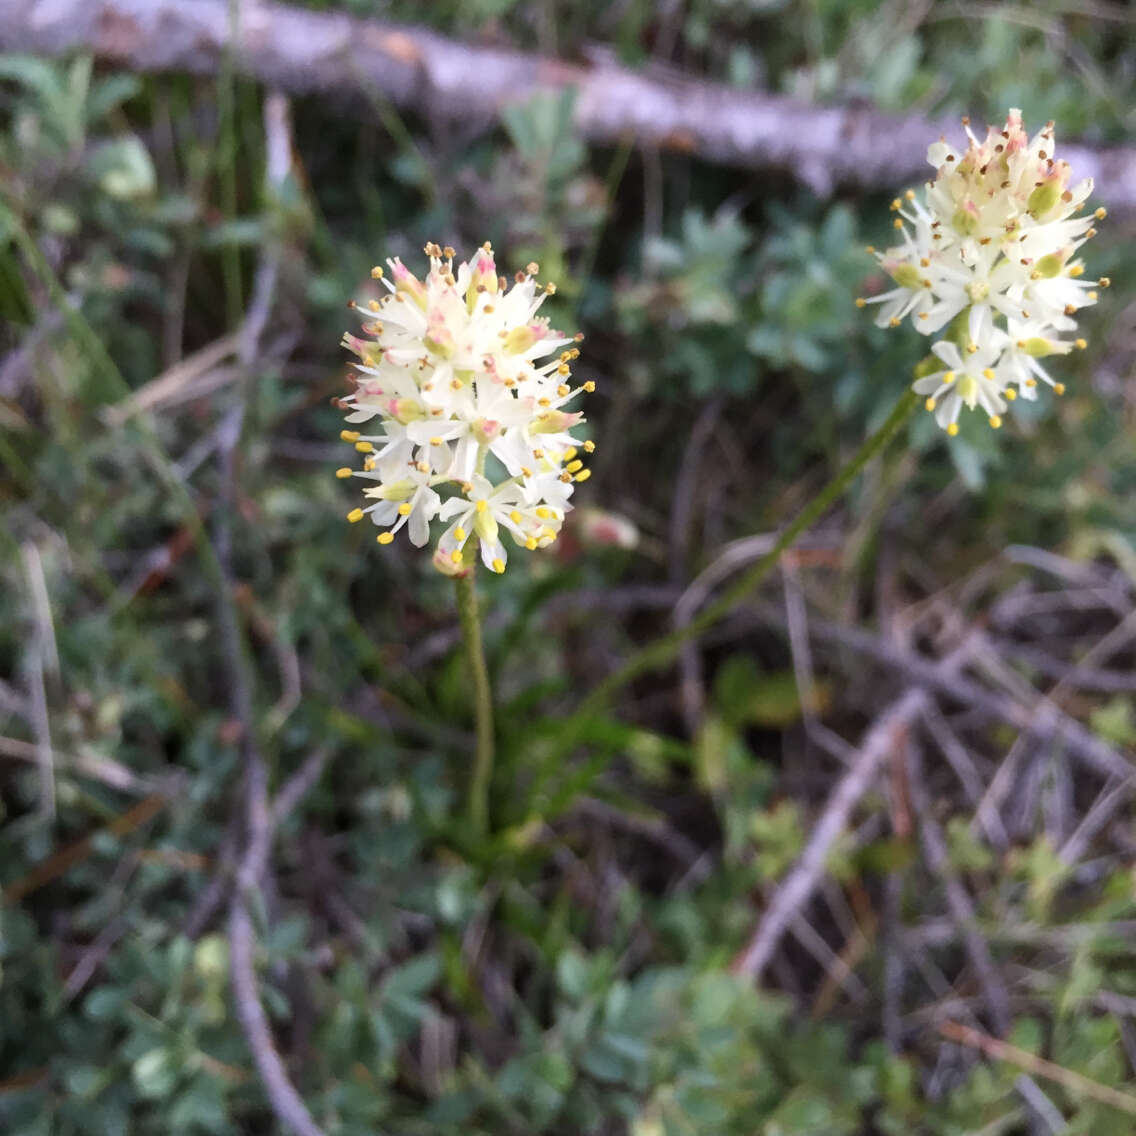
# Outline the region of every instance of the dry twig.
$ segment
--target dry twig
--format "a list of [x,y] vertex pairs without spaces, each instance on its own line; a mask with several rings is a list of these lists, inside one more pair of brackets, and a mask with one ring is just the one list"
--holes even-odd
[[[862,106],[816,107],[782,96],[727,87],[655,68],[649,74],[622,67],[603,49],[592,50],[588,61],[572,63],[500,48],[460,43],[426,30],[255,0],[242,2],[238,29],[232,34],[229,0],[0,0],[0,50],[62,55],[79,49],[138,70],[179,70],[202,74],[218,74],[228,50],[239,69],[274,87],[297,93],[340,92],[346,107],[369,109],[376,94],[436,121],[460,122],[474,128],[492,124],[505,106],[544,90],[575,89],[575,124],[585,138],[608,145],[632,137],[641,148],[691,152],[711,161],[754,169],[781,169],[793,174],[821,196],[844,184],[879,189],[924,178],[927,141],[942,132],[959,133],[957,124],[886,115]],[[1063,154],[1082,175],[1094,177],[1104,203],[1115,209],[1136,209],[1136,153],[1130,148],[1099,149],[1063,144]]]

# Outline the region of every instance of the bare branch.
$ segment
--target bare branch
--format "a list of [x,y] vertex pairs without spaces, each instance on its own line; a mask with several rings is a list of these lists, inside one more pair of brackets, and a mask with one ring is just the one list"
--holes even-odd
[[[237,67],[269,85],[295,93],[338,91],[346,106],[368,115],[376,95],[433,119],[489,127],[505,106],[543,90],[576,89],[576,127],[592,142],[614,144],[631,137],[640,147],[695,153],[708,160],[751,169],[781,169],[792,173],[824,197],[842,185],[881,189],[924,178],[926,145],[941,133],[959,137],[958,122],[930,122],[918,116],[888,116],[862,106],[818,107],[764,92],[743,91],[655,68],[643,73],[618,65],[604,49],[593,49],[586,61],[572,63],[500,48],[459,43],[425,30],[254,0],[244,0],[232,52]],[[0,0],[0,50],[57,55],[84,50],[139,70],[177,70],[203,74],[218,73],[231,38],[228,0]],[[1061,149],[1079,175],[1094,177],[1102,200],[1115,209],[1136,209],[1136,151],[1130,148],[1097,149],[1069,144]]]

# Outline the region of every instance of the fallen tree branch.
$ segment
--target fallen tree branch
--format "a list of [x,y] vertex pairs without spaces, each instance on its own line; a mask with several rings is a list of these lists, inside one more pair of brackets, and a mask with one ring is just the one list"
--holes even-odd
[[[889,116],[863,106],[817,107],[782,96],[728,87],[657,69],[639,72],[619,65],[600,49],[584,62],[568,62],[495,47],[466,44],[420,29],[255,0],[243,0],[232,50],[233,63],[244,73],[291,93],[336,92],[361,114],[370,116],[376,96],[433,118],[489,127],[507,104],[524,100],[540,90],[576,89],[575,120],[583,137],[609,145],[630,138],[642,146],[691,153],[725,165],[789,171],[822,197],[840,185],[887,189],[926,176],[925,146],[942,132],[959,137],[958,122],[931,122],[919,116]],[[228,0],[0,0],[0,51],[60,55],[81,50],[140,71],[219,72],[231,38]],[[1101,201],[1115,209],[1136,210],[1136,150],[1127,147],[1103,148],[1069,145],[1061,149],[1079,176],[1094,177]]]

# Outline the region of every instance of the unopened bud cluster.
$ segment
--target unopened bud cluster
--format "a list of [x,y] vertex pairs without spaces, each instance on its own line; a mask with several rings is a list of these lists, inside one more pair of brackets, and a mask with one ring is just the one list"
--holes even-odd
[[1086,346],[1083,339],[1070,337],[1076,330],[1075,312],[1094,302],[1109,280],[1087,281],[1077,250],[1095,233],[1094,222],[1105,217],[1104,209],[1079,217],[1092,188],[1091,178],[1072,185],[1069,164],[1056,160],[1053,122],[1030,139],[1023,128],[1020,110],[1011,109],[1003,129],[991,127],[981,143],[963,119],[969,144],[963,151],[941,140],[928,148],[928,162],[937,171],[921,202],[911,190],[891,204],[901,243],[881,252],[870,249],[895,286],[858,304],[880,304],[877,325],[896,328],[907,316],[923,334],[944,333],[916,370],[915,391],[926,396],[926,407],[949,434],[956,434],[961,408],[982,408],[994,428],[1000,427],[1009,401],[1036,398],[1039,379],[1060,395],[1066,388],[1052,377],[1042,360]]
[[[516,545],[531,550],[546,546],[558,537],[575,485],[590,476],[581,456],[595,447],[571,436],[583,414],[565,409],[578,393],[594,389],[594,383],[571,385],[571,365],[579,354],[573,339],[555,331],[536,313],[555,286],[536,284],[537,264],[517,274],[511,288],[498,273],[488,242],[468,261],[455,266],[453,249],[427,244],[430,269],[422,281],[396,258],[371,273],[387,294],[365,305],[364,339],[347,333],[343,342],[357,357],[352,392],[338,403],[350,411],[342,438],[363,455],[363,469],[340,468],[336,476],[361,478],[368,504],[347,514],[352,522],[368,517],[379,527],[378,542],[387,545],[403,527],[418,548],[430,543],[435,520],[443,524],[432,562],[450,576],[468,572],[475,543],[487,568],[503,573],[508,559],[505,535]],[[377,420],[378,433],[353,428]]]

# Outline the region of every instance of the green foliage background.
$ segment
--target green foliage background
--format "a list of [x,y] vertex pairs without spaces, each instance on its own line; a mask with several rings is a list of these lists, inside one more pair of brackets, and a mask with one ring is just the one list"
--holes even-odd
[[[233,529],[234,603],[252,667],[258,738],[278,786],[315,751],[328,756],[320,781],[281,825],[259,920],[259,973],[281,1050],[314,1115],[329,1134],[575,1134],[1034,1133],[1012,1065],[979,1064],[934,1033],[935,1010],[975,996],[958,942],[925,949],[958,989],[911,983],[899,1049],[884,1041],[885,945],[870,931],[851,984],[820,999],[826,972],[793,939],[760,989],[727,974],[772,888],[790,867],[840,766],[805,743],[806,712],[854,742],[888,697],[849,654],[825,661],[813,705],[798,691],[784,630],[772,619],[706,647],[707,706],[692,732],[679,715],[675,674],[644,680],[561,761],[563,722],[583,691],[634,645],[666,630],[677,592],[731,540],[775,528],[888,412],[922,350],[915,334],[877,332],[852,301],[875,286],[864,243],[886,244],[889,194],[818,201],[787,176],[715,168],[690,157],[587,148],[571,132],[571,97],[543,95],[508,108],[498,129],[473,137],[375,105],[344,106],[332,96],[294,100],[294,165],[284,184],[265,192],[264,91],[245,79],[128,75],[90,62],[0,58],[0,507],[0,718],[0,883],[0,1129],[24,1136],[183,1135],[276,1132],[230,1003],[224,916],[202,902],[231,868],[232,817],[239,814],[239,731],[228,705],[211,546],[226,494],[214,453],[230,407],[246,398]],[[336,479],[345,302],[387,254],[414,261],[426,239],[470,249],[488,237],[509,269],[535,259],[559,285],[554,322],[587,335],[579,373],[600,385],[587,408],[597,459],[580,503],[628,516],[642,534],[635,551],[592,546],[579,531],[558,555],[526,558],[483,586],[501,729],[492,838],[472,840],[462,816],[472,726],[448,583],[404,543],[382,551],[342,518],[353,503]],[[635,67],[674,63],[690,73],[813,99],[997,119],[1010,104],[1090,144],[1132,139],[1136,64],[1128,10],[1112,4],[986,5],[693,0],[685,5],[497,0],[428,5],[346,0],[343,9],[572,58],[598,40]],[[899,594],[908,605],[945,591],[974,620],[1025,574],[996,558],[1010,544],[1035,545],[1136,578],[1131,220],[1117,219],[1087,253],[1114,286],[1086,321],[1091,350],[1068,360],[1068,397],[1016,410],[1000,436],[973,422],[949,442],[922,417],[842,510],[837,551],[805,583],[816,616],[876,629]],[[934,795],[981,926],[1014,984],[1014,1043],[1113,1087],[1132,1080],[1132,838],[1105,833],[1082,873],[1059,861],[1040,821],[1003,850],[974,837],[974,806],[935,764]],[[880,789],[833,858],[831,888],[868,928],[894,882],[904,924],[941,917],[942,895]],[[110,408],[243,324],[265,248],[281,256],[276,303],[247,376],[206,365],[154,411],[117,419]],[[1070,711],[1128,755],[1136,741],[1132,694],[1083,694]],[[1122,1136],[1132,1119],[1077,1093],[1046,1086],[1074,1133]],[[53,796],[36,773],[28,699],[42,682],[55,756]],[[682,475],[692,424],[706,413],[718,432],[713,455]],[[74,861],[39,885],[32,873],[84,837]],[[676,538],[669,528],[678,494],[689,494],[690,523]],[[1109,628],[1089,613],[1067,635],[1090,642]],[[999,761],[1014,738],[988,725],[982,736]],[[819,913],[822,936],[841,951],[839,919]],[[128,811],[151,793],[170,795],[145,819]],[[46,640],[36,579],[43,579],[55,647]],[[1102,992],[1128,1002],[1127,1016],[1102,1010]]]

